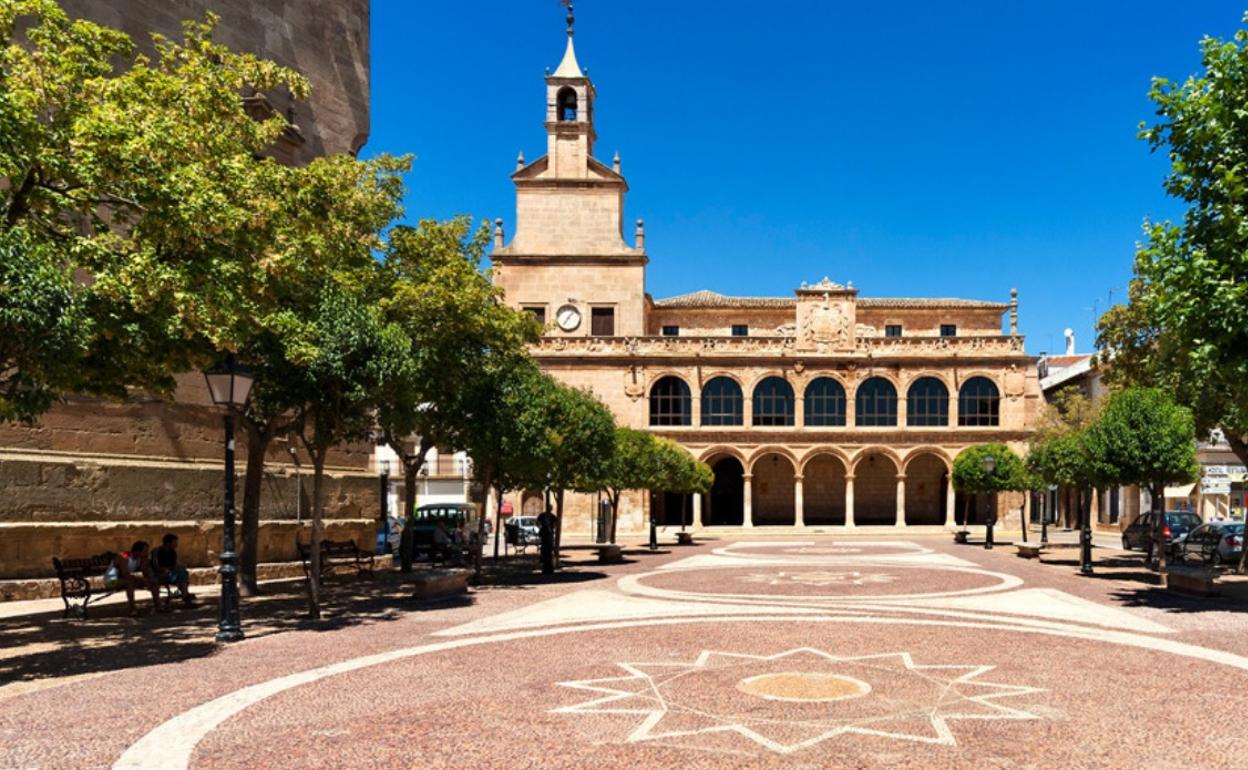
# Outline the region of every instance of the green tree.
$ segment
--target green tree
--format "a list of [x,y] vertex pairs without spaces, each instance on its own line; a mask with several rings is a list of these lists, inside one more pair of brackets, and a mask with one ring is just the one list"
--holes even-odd
[[609,533],[609,542],[616,542],[620,498],[625,491],[650,489],[654,487],[657,467],[659,448],[658,440],[650,433],[617,425],[614,435],[614,449],[608,461],[593,469],[594,477],[581,485],[587,488],[597,488],[606,494],[612,511]]
[[609,462],[614,449],[615,423],[611,412],[590,392],[555,382],[554,387],[547,388],[533,407],[520,415],[517,436],[527,451],[531,449],[532,468],[537,473],[545,472],[545,487],[553,493],[556,508],[555,549],[557,565],[563,527],[564,496],[567,490],[593,491],[588,482],[597,476],[602,465]]
[[[21,371],[24,406],[3,409],[0,418],[32,419],[52,402],[49,396],[73,389],[124,397],[127,386],[140,385],[165,395],[173,391],[173,373],[202,367],[220,350],[233,350],[248,336],[269,275],[284,268],[273,252],[272,210],[261,204],[274,199],[291,170],[262,157],[288,125],[279,113],[257,121],[249,112],[242,95],[282,89],[302,98],[308,85],[298,73],[252,56],[234,53],[211,39],[216,18],[187,23],[181,45],[155,35],[156,57],[139,56],[125,34],[83,20],[70,20],[52,0],[0,0],[0,236],[19,229],[34,254],[55,254],[60,272],[74,277],[74,318],[82,321],[70,368],[54,356],[70,351],[49,346],[37,359],[27,353]],[[6,276],[7,287],[36,286],[42,272]],[[18,376],[12,367],[0,373],[0,393]],[[5,303],[36,291],[28,287],[6,292]],[[39,328],[18,330],[30,338]]]
[[[501,302],[501,292],[480,268],[489,233],[484,227],[473,233],[467,216],[445,222],[423,221],[415,228],[401,227],[391,233],[384,256],[386,290],[380,299],[387,318],[403,328],[410,342],[406,366],[386,383],[386,394],[377,413],[378,425],[384,441],[393,449],[403,465],[407,514],[414,510],[416,481],[428,450],[434,444],[466,447],[469,417],[480,412],[481,403],[466,383],[498,367],[487,361],[502,362],[522,352],[525,344],[536,341],[540,330],[533,316],[511,309]],[[501,383],[484,381],[487,391]]]
[[[1154,513],[1161,514],[1165,485],[1192,482],[1199,478],[1200,468],[1196,457],[1194,420],[1191,411],[1176,404],[1168,392],[1155,388],[1129,388],[1112,394],[1102,409],[1096,423],[1085,432],[1086,453],[1091,475],[1098,484],[1138,485],[1150,491]],[[1166,560],[1162,517],[1157,515],[1153,549],[1163,570]]]
[[655,491],[669,492],[680,495],[682,500],[681,527],[683,531],[688,512],[686,508],[689,494],[709,492],[714,479],[713,473],[709,467],[698,461],[677,443],[665,438],[656,438],[656,463],[652,475],[650,488]]
[[1058,391],[1040,413],[1027,458],[1027,466],[1036,479],[1038,487],[1053,486],[1076,489],[1077,514],[1082,531],[1085,514],[1089,518],[1092,492],[1095,481],[1083,434],[1095,423],[1097,412],[1096,405],[1088,399],[1080,389],[1072,386]]
[[400,327],[385,322],[379,310],[360,292],[349,293],[338,287],[328,287],[322,296],[316,322],[298,344],[288,344],[287,359],[298,368],[295,384],[302,392],[298,423],[300,439],[313,463],[313,505],[309,591],[309,608],[312,619],[320,618],[320,556],[324,511],[324,468],[329,449],[342,442],[368,439],[374,426],[374,414],[390,369],[402,365],[408,342]]
[[[955,490],[967,494],[994,494],[1004,491],[1023,491],[1031,488],[1032,482],[1022,459],[1004,444],[992,443],[970,447],[964,450],[956,457],[953,465],[952,480]],[[985,460],[991,456],[993,462],[991,471],[985,467]],[[970,498],[964,516],[964,525],[969,518]]]
[[1165,149],[1172,163],[1164,189],[1187,205],[1181,223],[1145,221],[1145,241],[1138,246],[1127,305],[1113,308],[1099,322],[1099,339],[1111,380],[1119,384],[1163,387],[1192,410],[1199,435],[1219,426],[1239,460],[1248,465],[1248,319],[1243,311],[1248,304],[1248,181],[1248,41],[1248,30],[1240,29],[1232,40],[1202,39],[1202,72],[1181,82],[1155,78],[1150,93],[1159,120],[1149,127],[1142,124],[1140,136],[1155,150]]

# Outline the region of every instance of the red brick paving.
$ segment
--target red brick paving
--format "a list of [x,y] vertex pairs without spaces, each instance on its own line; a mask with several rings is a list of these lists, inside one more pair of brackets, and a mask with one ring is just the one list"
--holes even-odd
[[[886,617],[878,621],[843,615],[821,622],[799,619],[720,619],[580,631],[477,645],[396,660],[279,692],[234,716],[204,737],[191,756],[193,768],[273,767],[690,768],[753,767],[1237,767],[1245,750],[1237,717],[1248,709],[1248,671],[1144,648],[999,628],[967,628],[935,616]],[[121,670],[7,698],[0,686],[0,768],[108,768],[128,746],[164,721],[214,697],[282,675],[377,652],[448,640],[431,633],[584,590],[616,591],[614,577],[640,573],[727,545],[721,542],[635,559],[630,564],[574,568],[605,577],[540,585],[521,584],[478,590],[469,604],[424,609],[399,601],[391,617],[339,628],[278,633],[212,652],[206,644],[175,660],[134,661]],[[857,699],[817,704],[759,699],[735,688],[742,677],[788,669],[788,661],[752,661],[710,671],[687,668],[704,649],[764,657],[807,646],[839,658],[906,652],[919,668],[938,664],[991,666],[979,680],[1038,690],[998,700],[1028,716],[1009,720],[977,701],[968,704],[981,718],[947,718],[952,745],[896,736],[935,736],[930,703],[942,684],[897,667],[828,663],[826,670],[871,682],[872,692]],[[1019,560],[1009,547],[988,551],[949,544],[945,538],[900,538],[1024,580],[1026,588],[1050,588],[1173,628],[1164,638],[1248,655],[1248,607],[1234,602],[1174,598],[1133,579],[1130,560],[1085,579],[1070,565]],[[642,578],[648,586],[686,591],[792,596],[943,592],[992,583],[991,576],[926,567],[807,565],[801,546],[773,543],[748,552],[795,559],[785,566],[679,571]],[[639,680],[619,682],[621,714],[567,710],[598,696],[565,683],[628,677],[622,663],[678,673],[660,686],[666,711],[650,733],[630,742],[656,702],[632,694],[650,686]],[[767,571],[898,575],[892,582],[769,585],[737,578]],[[780,753],[739,732],[707,731],[717,725],[744,725],[785,745],[862,720],[889,735],[839,734],[790,753]],[[79,638],[64,655],[94,655]],[[850,537],[813,546],[857,548]],[[900,549],[872,546],[864,555],[896,554]],[[798,671],[824,671],[818,660],[805,660]],[[1075,557],[1074,550],[1045,557],[1064,562]],[[960,696],[986,691],[968,682]],[[687,664],[684,672],[654,665]]]

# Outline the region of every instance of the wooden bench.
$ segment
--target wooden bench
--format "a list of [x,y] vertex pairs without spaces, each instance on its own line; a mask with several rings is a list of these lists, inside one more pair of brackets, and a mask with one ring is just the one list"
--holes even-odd
[[[51,558],[60,584],[61,597],[64,604],[63,617],[67,618],[72,613],[78,614],[81,618],[86,619],[89,605],[115,593],[124,592],[124,588],[107,589],[103,585],[103,576],[117,556],[111,552],[105,552],[91,557],[72,559]],[[167,600],[173,597],[173,585],[161,584]],[[94,587],[98,581],[100,588]]]
[[1018,551],[1017,555],[1021,558],[1032,559],[1038,559],[1042,553],[1043,546],[1039,544],[1021,543],[1017,545]]
[[598,560],[601,563],[616,563],[622,561],[622,552],[621,547],[617,544],[605,544],[597,546]]
[[[374,553],[359,548],[354,540],[339,541],[321,540],[320,578],[322,578],[334,568],[340,566],[350,566],[355,568],[358,576],[374,577]],[[311,551],[310,544],[304,544],[297,539],[297,547],[306,577],[310,577],[311,563]]]
[[1198,596],[1217,596],[1221,590],[1215,585],[1216,573],[1210,570],[1197,568],[1173,567],[1168,567],[1165,577],[1167,589]]

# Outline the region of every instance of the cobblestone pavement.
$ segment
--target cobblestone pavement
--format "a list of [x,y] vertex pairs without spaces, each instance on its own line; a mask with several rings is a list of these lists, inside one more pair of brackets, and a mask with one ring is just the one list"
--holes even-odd
[[898,532],[898,536],[832,537],[714,541],[654,554],[630,554],[622,564],[600,567],[581,558],[549,581],[512,566],[462,600],[420,605],[395,576],[364,585],[346,579],[330,586],[330,620],[316,626],[299,620],[299,587],[289,585],[245,606],[249,640],[219,649],[211,643],[212,607],[136,620],[109,615],[82,624],[39,615],[0,622],[0,768],[510,768],[1243,767],[1245,748],[1239,717],[1248,706],[1248,605],[1237,598],[1183,599],[1154,586],[1138,555],[1099,550],[1096,576],[1078,577],[1074,549],[1055,549],[1041,562],[1019,559],[1009,547],[991,551]]

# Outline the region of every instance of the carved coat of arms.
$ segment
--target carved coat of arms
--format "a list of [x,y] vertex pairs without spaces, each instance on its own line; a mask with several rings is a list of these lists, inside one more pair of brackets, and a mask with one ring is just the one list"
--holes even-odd
[[826,294],[821,304],[811,308],[803,332],[803,342],[812,347],[831,345],[838,347],[848,347],[850,343],[850,319],[842,303],[832,304]]

